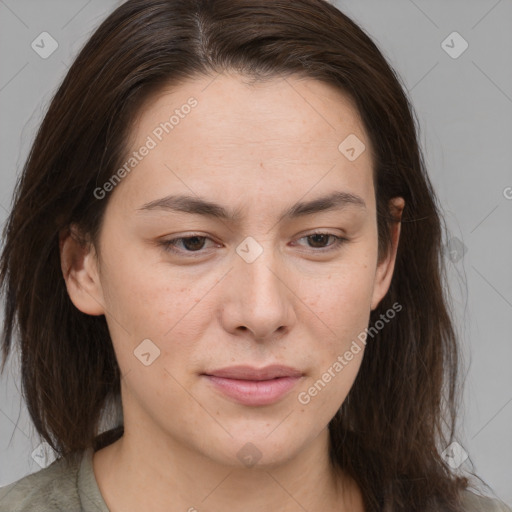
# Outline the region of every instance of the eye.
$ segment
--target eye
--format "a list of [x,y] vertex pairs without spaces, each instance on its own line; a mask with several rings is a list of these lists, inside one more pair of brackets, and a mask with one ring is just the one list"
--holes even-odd
[[[312,241],[314,249],[318,249],[318,246],[322,246],[317,250],[312,251],[322,253],[327,252],[338,249],[344,243],[348,242],[348,239],[339,236],[332,233],[317,231],[301,238],[298,240],[307,240]],[[330,238],[334,239],[334,242],[326,247],[324,245]]]
[[[165,240],[160,243],[166,251],[173,253],[179,254],[194,253],[205,254],[200,250],[203,248],[205,240],[211,240],[210,238],[203,236],[197,235],[193,235],[188,237],[180,237],[169,240]],[[183,247],[185,247],[185,250],[177,249],[175,248],[183,241]]]
[[[213,241],[211,238],[197,234],[186,237],[180,237],[159,242],[165,251],[188,257],[192,257],[204,255],[206,251],[202,250],[207,240]],[[313,243],[309,245],[313,253],[323,253],[333,251],[337,249],[349,240],[332,233],[318,231],[297,239],[300,240],[307,240]],[[334,239],[334,242],[326,246],[325,245],[330,239]],[[184,248],[176,248],[181,245]]]

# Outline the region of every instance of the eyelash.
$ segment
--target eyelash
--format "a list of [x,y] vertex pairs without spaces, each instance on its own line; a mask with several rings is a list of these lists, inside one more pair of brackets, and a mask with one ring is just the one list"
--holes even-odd
[[[211,239],[208,237],[197,234],[192,234],[186,237],[180,237],[169,240],[166,240],[159,243],[163,247],[165,251],[176,254],[182,255],[186,255],[186,257],[196,257],[204,255],[204,251],[201,250],[197,251],[186,251],[178,250],[174,248],[179,241],[187,240],[195,238]],[[319,232],[314,232],[300,238],[299,240],[317,235],[323,235],[335,238],[335,242],[326,248],[312,249],[313,253],[328,253],[338,249],[349,240],[347,238],[341,237],[332,233],[317,231]]]

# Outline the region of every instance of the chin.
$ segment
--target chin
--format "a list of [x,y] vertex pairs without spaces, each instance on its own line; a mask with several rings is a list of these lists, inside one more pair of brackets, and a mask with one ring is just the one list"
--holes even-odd
[[247,431],[242,435],[227,439],[220,443],[213,443],[209,446],[215,446],[215,454],[210,451],[206,455],[217,463],[238,468],[257,469],[273,469],[291,461],[300,450],[301,444],[298,440],[290,439],[290,436],[276,436],[272,438],[273,434],[267,434],[273,429],[266,429],[263,433]]

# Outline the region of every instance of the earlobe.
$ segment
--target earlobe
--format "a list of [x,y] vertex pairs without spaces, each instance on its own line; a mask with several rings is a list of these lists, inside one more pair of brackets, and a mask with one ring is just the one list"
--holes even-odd
[[91,315],[101,315],[105,313],[103,298],[96,257],[96,253],[93,244],[81,238],[79,232],[75,226],[71,226],[70,228],[60,233],[59,240],[61,267],[69,296],[74,305],[82,312]]
[[[389,251],[387,256],[383,261],[379,263],[376,270],[373,293],[371,307],[372,312],[376,308],[389,289],[394,270],[400,233],[401,221],[393,222],[390,229],[391,235],[391,242]],[[389,208],[395,218],[401,219],[402,213],[406,203],[402,197],[396,197],[390,200]]]

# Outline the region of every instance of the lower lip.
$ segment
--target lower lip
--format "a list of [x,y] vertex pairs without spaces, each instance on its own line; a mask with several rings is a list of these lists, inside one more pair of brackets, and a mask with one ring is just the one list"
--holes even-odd
[[293,388],[300,379],[300,377],[282,377],[270,380],[256,381],[232,379],[206,375],[205,376],[213,385],[217,389],[227,396],[244,405],[253,406],[273,404],[279,400]]

